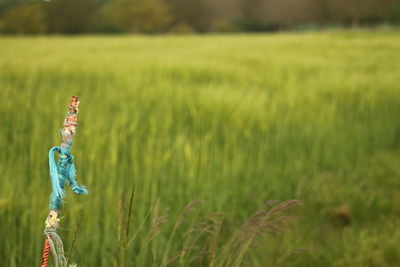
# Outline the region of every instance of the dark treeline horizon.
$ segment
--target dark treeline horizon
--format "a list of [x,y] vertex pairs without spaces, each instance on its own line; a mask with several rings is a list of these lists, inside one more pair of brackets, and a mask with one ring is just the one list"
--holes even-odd
[[0,0],[0,33],[13,34],[68,34],[91,33],[150,33],[231,32],[258,32],[296,29],[303,28],[365,26],[371,26],[385,24],[399,25],[400,21],[400,0]]

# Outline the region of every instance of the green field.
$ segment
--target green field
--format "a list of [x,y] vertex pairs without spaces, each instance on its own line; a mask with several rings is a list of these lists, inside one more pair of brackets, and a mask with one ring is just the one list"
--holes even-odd
[[[121,219],[120,196],[128,198],[133,184],[135,191],[127,266],[178,266],[281,266],[399,266],[400,253],[400,33],[392,31],[344,31],[299,34],[172,36],[0,37],[0,247],[0,266],[39,266],[43,243],[43,231],[51,188],[47,154],[50,147],[60,143],[58,136],[71,94],[81,98],[78,133],[72,149],[78,173],[77,181],[88,186],[89,196],[75,196],[68,186],[60,232],[68,251],[78,218],[83,211],[85,216],[80,227],[74,259],[81,266],[120,266],[118,233]],[[298,217],[286,225],[284,233],[263,235],[244,253],[234,244],[243,233],[243,226],[248,218],[269,200],[284,200],[297,199],[303,204],[291,207],[285,214]],[[197,238],[199,222],[211,212],[224,212],[214,222],[213,231]],[[179,218],[185,205],[195,200],[202,200],[181,224]]]

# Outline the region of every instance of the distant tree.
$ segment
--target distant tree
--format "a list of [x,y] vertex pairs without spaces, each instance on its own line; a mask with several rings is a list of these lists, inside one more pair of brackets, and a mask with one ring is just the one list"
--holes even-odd
[[388,12],[389,4],[392,0],[336,0],[331,3],[335,21],[342,23],[346,25],[357,26],[364,24],[376,24],[383,21],[385,16],[388,16]]
[[19,34],[38,34],[45,33],[47,29],[46,25],[45,14],[43,8],[42,3],[37,2],[33,3],[28,3],[20,4],[14,7],[10,8],[6,10],[3,16],[2,23],[2,31],[6,33]]
[[267,31],[275,31],[279,29],[279,23],[272,23],[269,17],[267,16],[265,7],[266,3],[266,0],[240,0],[239,4],[240,8],[240,14],[236,21],[237,27],[242,31],[260,32]]
[[317,22],[316,13],[316,8],[314,0],[266,0],[263,6],[264,14],[268,19],[271,23],[278,24],[286,28],[290,28],[296,25],[308,24]]
[[113,0],[104,8],[106,9],[105,13],[110,17],[110,19],[118,29],[122,31],[144,33],[157,33],[166,31],[170,25],[172,18],[170,11],[170,7],[165,0]]
[[241,15],[245,18],[247,18],[253,20],[261,21],[266,19],[264,13],[263,7],[265,2],[265,0],[241,0],[240,4],[241,10]]
[[223,28],[229,24],[231,24],[232,20],[240,15],[243,12],[241,11],[242,5],[241,0],[217,0],[219,1],[211,0],[204,0],[208,10],[210,10],[213,12],[208,12],[212,17],[212,22],[221,25]]
[[171,6],[171,10],[174,15],[175,20],[175,24],[182,25],[187,25],[195,30],[195,31],[202,32],[208,31],[211,27],[212,10],[209,7],[209,6],[205,0],[168,0]]
[[388,14],[387,18],[388,22],[395,24],[400,24],[400,1],[398,0],[393,0],[389,2]]
[[11,8],[15,7],[28,2],[28,0],[0,0],[0,16],[2,16],[5,12]]
[[95,0],[52,0],[45,3],[46,16],[48,28],[51,33],[67,33],[71,34],[88,32],[92,30],[94,24],[94,20],[97,14],[99,5]]
[[313,0],[314,2],[315,10],[316,22],[322,25],[325,25],[331,22],[331,11],[332,13],[331,7],[330,0]]
[[400,10],[400,0],[313,0],[316,7],[317,21],[322,24],[332,23],[338,24],[342,24],[350,26],[366,25],[370,25],[389,22],[391,18],[400,18],[400,11],[398,16],[391,16],[391,14],[395,14],[396,6],[396,2],[399,10]]

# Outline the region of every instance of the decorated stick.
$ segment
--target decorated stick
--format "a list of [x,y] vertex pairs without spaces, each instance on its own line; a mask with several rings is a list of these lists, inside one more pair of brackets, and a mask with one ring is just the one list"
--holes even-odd
[[[61,137],[62,139],[61,146],[52,147],[49,152],[49,156],[50,178],[52,186],[52,192],[50,198],[50,212],[45,222],[45,241],[42,260],[41,267],[47,267],[50,252],[52,253],[56,267],[67,267],[67,261],[64,255],[63,243],[56,231],[59,225],[58,213],[62,203],[65,192],[64,191],[65,182],[67,181],[75,194],[88,194],[87,189],[83,186],[79,186],[75,178],[76,174],[74,163],[74,159],[70,152],[72,142],[72,138],[76,133],[78,108],[79,104],[78,97],[72,96],[70,105],[61,132]],[[60,157],[57,166],[54,157],[55,152],[58,152]]]

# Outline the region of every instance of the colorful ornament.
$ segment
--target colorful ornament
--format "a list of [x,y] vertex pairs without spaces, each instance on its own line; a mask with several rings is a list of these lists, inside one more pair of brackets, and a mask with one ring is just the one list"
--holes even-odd
[[[79,104],[78,97],[72,96],[70,105],[61,132],[62,141],[61,146],[52,147],[49,152],[49,156],[50,178],[52,186],[52,192],[50,198],[50,212],[45,222],[45,230],[44,232],[46,236],[42,260],[41,267],[47,267],[49,254],[52,253],[56,267],[67,267],[67,260],[64,255],[63,243],[56,230],[58,228],[59,224],[58,212],[62,204],[64,194],[64,185],[67,180],[75,194],[88,194],[87,189],[83,186],[79,186],[75,178],[76,176],[76,172],[74,164],[74,159],[70,152],[72,142],[72,138],[76,132],[78,108]],[[59,160],[56,165],[54,157],[55,152],[59,152]],[[68,267],[77,266],[74,264],[68,266]]]

